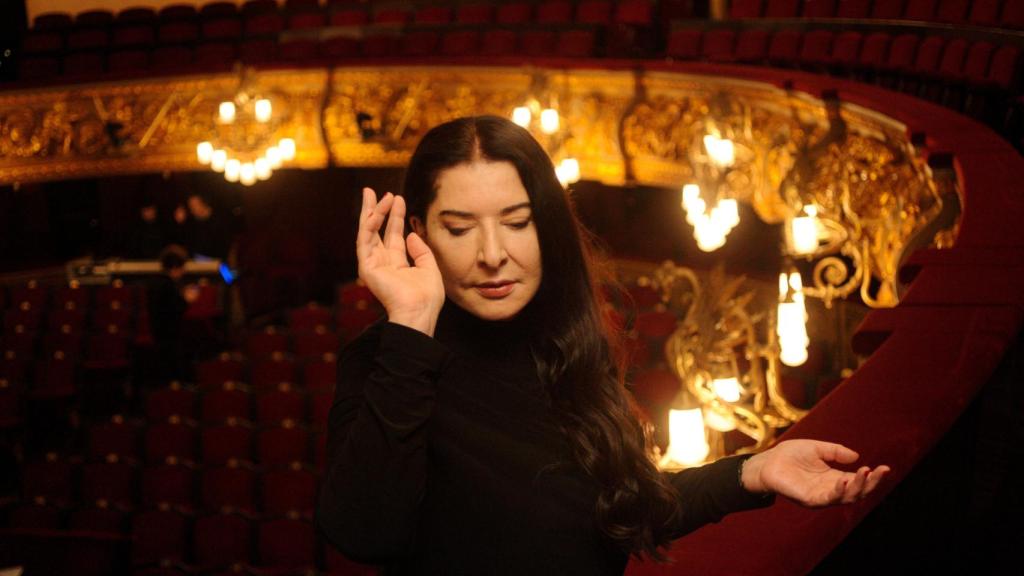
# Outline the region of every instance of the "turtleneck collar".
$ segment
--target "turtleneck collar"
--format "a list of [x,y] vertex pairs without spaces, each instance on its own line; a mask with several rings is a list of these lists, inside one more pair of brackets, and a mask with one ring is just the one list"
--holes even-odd
[[532,390],[541,387],[537,374],[531,344],[540,336],[534,332],[536,324],[530,320],[530,304],[512,319],[500,321],[482,320],[447,298],[438,319],[434,337],[449,348],[456,356],[486,371],[498,378]]

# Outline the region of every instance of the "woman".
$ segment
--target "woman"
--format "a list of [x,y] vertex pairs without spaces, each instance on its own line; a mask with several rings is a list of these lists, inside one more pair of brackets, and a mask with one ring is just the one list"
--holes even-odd
[[624,388],[612,331],[604,326],[588,243],[546,153],[526,131],[505,119],[486,116],[460,119],[435,127],[423,137],[409,164],[402,197],[386,194],[378,203],[374,191],[365,188],[357,241],[359,275],[384,306],[388,316],[347,347],[339,364],[339,384],[329,421],[328,464],[317,520],[330,542],[353,559],[387,566],[387,574],[622,574],[629,555],[660,557],[659,550],[672,539],[732,512],[769,505],[777,492],[810,506],[854,501],[872,491],[888,469],[861,467],[855,474],[832,469],[826,462],[854,463],[858,454],[840,445],[807,440],[784,442],[754,457],[734,457],[676,474],[662,474],[651,462],[648,440]]

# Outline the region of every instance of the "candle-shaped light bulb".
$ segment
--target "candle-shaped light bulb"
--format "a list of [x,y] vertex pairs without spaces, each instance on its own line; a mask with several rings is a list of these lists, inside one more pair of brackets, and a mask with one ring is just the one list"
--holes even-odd
[[281,159],[284,161],[289,161],[293,160],[296,154],[296,142],[291,138],[281,138],[277,146],[281,154]]
[[234,103],[230,101],[222,101],[219,106],[219,118],[222,123],[228,124],[234,121],[236,114],[236,108]]
[[271,166],[269,162],[264,156],[254,161],[255,175],[258,180],[266,180],[270,178],[272,174]]
[[240,175],[240,170],[241,162],[237,159],[232,158],[232,159],[227,160],[224,170],[224,176],[227,181],[232,182],[238,182]]
[[558,111],[552,108],[542,110],[540,119],[541,129],[545,134],[553,134],[559,130],[560,124]]
[[241,163],[239,181],[246,186],[251,186],[256,182],[255,165],[251,162]]
[[214,150],[211,156],[211,168],[216,172],[223,172],[227,161],[227,155],[226,151],[222,149]]
[[280,150],[275,146],[271,146],[266,150],[265,155],[272,169],[280,168],[282,164],[282,160]]
[[257,121],[263,123],[267,122],[271,119],[272,111],[271,100],[263,98],[256,100],[254,107],[255,116]]
[[530,110],[527,106],[522,106],[514,108],[512,115],[512,121],[516,124],[524,128],[527,128],[532,120],[532,116]]
[[686,410],[669,410],[669,445],[666,451],[665,461],[686,465],[695,465],[701,463],[709,454],[710,448],[706,439],[702,412],[700,407]]
[[207,165],[211,162],[214,149],[212,145],[209,141],[203,141],[198,144],[196,149],[198,161],[202,164]]

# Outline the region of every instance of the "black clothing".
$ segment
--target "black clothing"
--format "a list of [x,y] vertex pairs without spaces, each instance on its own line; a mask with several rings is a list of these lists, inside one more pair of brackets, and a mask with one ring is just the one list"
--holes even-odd
[[154,342],[156,355],[155,364],[152,368],[156,372],[155,376],[160,380],[181,379],[186,374],[189,361],[187,348],[182,337],[182,328],[183,320],[188,308],[188,304],[181,294],[181,286],[168,275],[162,274],[153,278],[147,288],[147,301],[151,331]]
[[231,241],[231,235],[226,223],[215,214],[208,218],[200,220],[193,217],[188,222],[186,243],[191,253],[197,255],[225,260],[229,252]]
[[[537,375],[529,344],[530,330],[527,321],[483,322],[448,301],[440,316],[434,338],[394,323],[378,322],[346,348],[339,363],[339,382],[329,420],[327,470],[316,520],[331,543],[353,560],[387,565],[386,574],[497,574],[622,575],[628,555],[600,532],[593,517],[599,485],[576,464],[569,445],[559,429],[547,393]],[[672,476],[685,502],[677,533],[681,535],[730,512],[766,505],[772,500],[744,491],[738,481],[739,458],[731,458]]]
[[164,229],[159,222],[148,222],[144,220],[140,220],[132,231],[127,247],[125,256],[128,258],[146,260],[156,260],[165,245]]

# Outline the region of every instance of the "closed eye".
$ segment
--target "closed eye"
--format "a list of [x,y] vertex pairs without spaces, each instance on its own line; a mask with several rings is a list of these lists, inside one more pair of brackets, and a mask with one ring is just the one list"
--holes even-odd
[[526,219],[526,220],[515,222],[508,223],[507,225],[512,228],[517,230],[526,228],[530,223],[532,219]]
[[453,236],[462,236],[470,229],[466,228],[450,227],[446,227],[447,231]]

